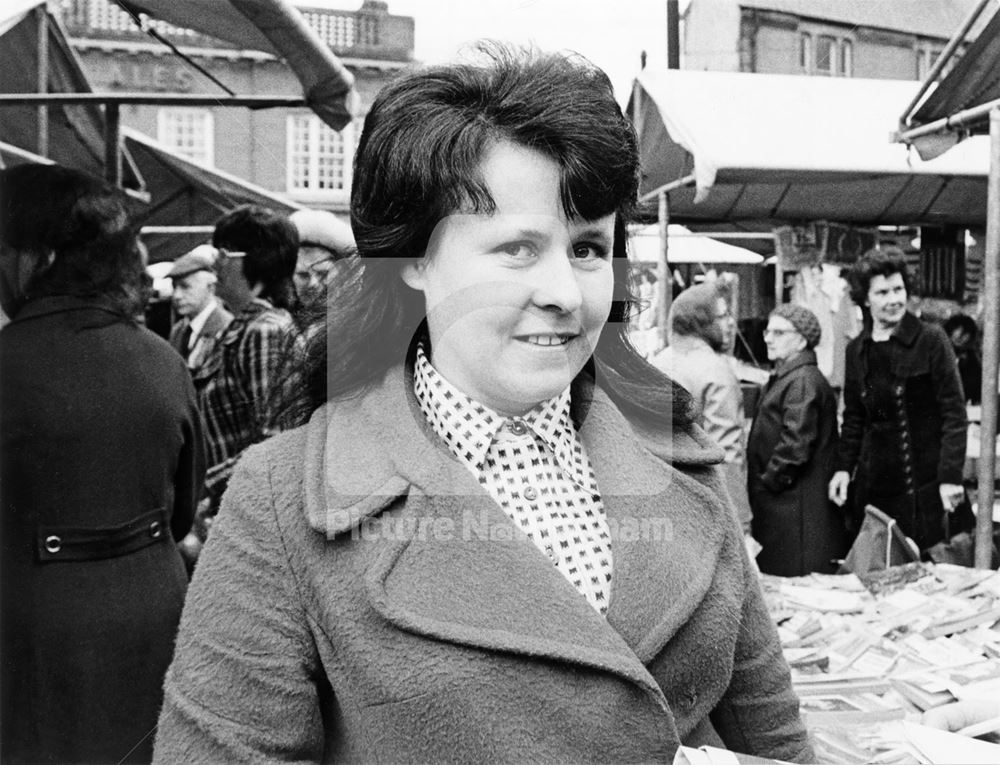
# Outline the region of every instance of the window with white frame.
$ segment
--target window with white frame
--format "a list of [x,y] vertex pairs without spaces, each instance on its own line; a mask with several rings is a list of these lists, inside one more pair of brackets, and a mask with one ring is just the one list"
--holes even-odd
[[817,40],[814,74],[831,76],[836,73],[837,53],[837,41],[834,37],[826,35],[820,35]]
[[844,39],[840,41],[840,75],[846,77],[851,77],[853,74],[853,44],[851,40]]
[[209,168],[214,164],[214,126],[212,113],[209,109],[165,107],[158,111],[158,141],[179,155]]
[[287,122],[287,187],[289,192],[301,196],[346,197],[350,192],[351,170],[356,138],[355,126],[352,122],[340,131],[335,131],[313,114],[289,115]]
[[824,28],[818,28],[799,31],[799,61],[802,72],[811,75],[853,77],[853,40]]
[[812,68],[813,55],[812,46],[812,36],[808,33],[802,33],[800,36],[800,66],[804,72],[809,73]]
[[918,47],[917,52],[917,79],[923,81],[931,70],[942,52],[942,48],[925,44]]

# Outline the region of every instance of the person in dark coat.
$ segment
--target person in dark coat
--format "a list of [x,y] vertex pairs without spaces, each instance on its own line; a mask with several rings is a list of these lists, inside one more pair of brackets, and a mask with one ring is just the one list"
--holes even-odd
[[965,401],[974,405],[981,404],[982,376],[981,344],[978,328],[974,319],[970,316],[963,314],[957,314],[948,318],[943,325],[944,331],[948,336],[955,353]]
[[783,304],[771,313],[764,334],[769,359],[777,365],[761,397],[748,440],[748,484],[753,513],[753,535],[763,547],[756,560],[761,572],[784,576],[801,576],[812,572],[831,573],[846,551],[845,528],[840,514],[827,498],[827,486],[831,476],[837,440],[837,397],[818,367],[814,349],[821,337],[821,326],[812,311],[802,306]]
[[945,512],[952,513],[947,530],[952,534],[973,528],[974,520],[961,484],[967,437],[966,409],[956,359],[949,340],[940,327],[924,323],[906,310],[909,283],[905,257],[897,248],[868,252],[848,273],[852,297],[866,314],[865,330],[847,346],[842,433],[835,472],[829,487],[830,498],[840,506],[847,502],[849,484],[853,479],[855,492],[854,512],[860,514],[869,503],[896,520],[902,531],[924,551],[945,537]]
[[162,680],[170,660],[187,584],[186,571],[175,544],[189,529],[204,471],[201,427],[193,387],[183,360],[166,341],[136,323],[141,265],[122,196],[101,180],[62,167],[23,165],[0,172],[0,303],[13,320],[0,331],[0,475],[2,498],[2,741],[4,762],[148,762],[162,696]]
[[234,317],[216,296],[216,286],[218,279],[215,270],[219,252],[211,245],[204,244],[183,255],[175,261],[168,275],[173,284],[172,302],[176,313],[181,318],[172,328],[168,339],[171,345],[184,357],[194,379],[204,381],[201,370],[207,359],[211,356]]

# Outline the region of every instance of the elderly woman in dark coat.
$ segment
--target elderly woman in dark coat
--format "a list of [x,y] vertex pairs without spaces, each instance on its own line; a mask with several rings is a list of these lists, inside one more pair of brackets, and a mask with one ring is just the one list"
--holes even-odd
[[763,391],[747,444],[750,497],[753,509],[753,535],[763,547],[756,560],[761,572],[785,576],[797,576],[813,572],[832,573],[835,567],[833,561],[842,557],[846,550],[845,528],[840,514],[826,498],[837,438],[837,404],[834,392],[818,368],[814,348],[821,338],[821,327],[810,309],[786,303],[771,313],[764,335],[769,359],[776,364],[773,375]]
[[148,762],[167,668],[188,578],[175,544],[190,527],[203,472],[201,430],[193,388],[183,359],[163,340],[134,321],[142,266],[120,193],[98,180],[63,167],[24,165],[0,172],[0,301],[12,321],[0,331],[0,418],[2,502],[2,729],[4,762]]
[[942,328],[925,323],[906,310],[909,288],[906,261],[901,251],[894,249],[868,252],[848,274],[853,299],[866,313],[866,329],[848,345],[846,358],[845,405],[837,468],[829,486],[830,498],[842,506],[847,500],[848,483],[855,481],[856,512],[871,504],[895,519],[904,532],[924,551],[945,537],[945,512],[953,513],[948,525],[951,534],[971,528],[975,523],[961,484],[966,445],[967,420],[963,393],[954,352]]

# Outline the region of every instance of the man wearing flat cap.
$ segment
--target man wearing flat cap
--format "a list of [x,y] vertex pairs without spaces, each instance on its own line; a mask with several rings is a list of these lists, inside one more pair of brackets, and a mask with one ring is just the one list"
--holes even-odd
[[172,303],[175,311],[181,318],[172,328],[170,335],[170,343],[184,358],[195,379],[199,378],[198,372],[233,319],[233,314],[226,310],[216,296],[217,276],[215,272],[217,249],[208,244],[197,247],[176,260],[168,275],[173,283]]

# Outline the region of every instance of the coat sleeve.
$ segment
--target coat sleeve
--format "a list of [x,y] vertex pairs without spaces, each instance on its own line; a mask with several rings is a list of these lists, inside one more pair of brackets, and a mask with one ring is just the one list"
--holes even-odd
[[781,402],[782,410],[782,425],[778,440],[760,478],[762,483],[773,492],[779,492],[790,488],[797,478],[798,470],[812,459],[819,434],[820,402],[818,388],[803,375],[799,375],[785,386]]
[[242,340],[239,354],[240,378],[245,381],[246,395],[252,406],[257,429],[262,437],[270,436],[279,431],[280,412],[286,379],[295,366],[292,362],[297,348],[296,339],[297,335],[290,317],[287,321],[273,317],[251,324]]
[[950,342],[940,328],[928,326],[924,331],[930,333],[930,367],[933,385],[941,416],[941,443],[937,477],[938,483],[961,484],[967,444],[967,416],[957,362]]
[[187,534],[193,523],[198,503],[203,491],[206,466],[206,453],[202,418],[197,406],[195,393],[188,373],[185,367],[183,374],[187,415],[182,425],[183,441],[174,476],[174,504],[171,519],[171,529],[174,540],[180,540]]
[[857,338],[848,347],[846,356],[844,398],[844,407],[840,438],[835,466],[835,470],[853,473],[859,458],[866,417],[864,406],[861,395],[863,382],[854,351],[854,343],[861,342]]
[[188,594],[177,640],[174,659],[165,679],[165,695],[155,744],[154,763],[244,762],[253,761],[316,762],[323,757],[323,730],[318,693],[324,677],[277,523],[262,449],[252,448],[237,468],[215,525],[198,563]]
[[766,609],[757,576],[744,552],[742,552],[746,592],[741,615],[732,675],[727,691],[710,716],[713,725],[728,748],[733,751],[792,762],[816,762],[815,757],[799,712],[799,701],[792,689],[789,670],[783,655],[775,627]]
[[703,415],[705,429],[723,449],[725,454],[725,462],[740,464],[745,463],[743,436],[742,393],[734,376],[721,361],[718,375],[706,384],[703,390]]

